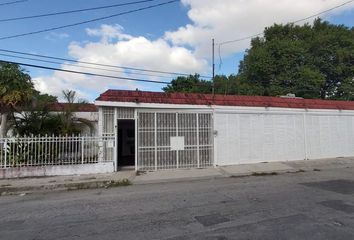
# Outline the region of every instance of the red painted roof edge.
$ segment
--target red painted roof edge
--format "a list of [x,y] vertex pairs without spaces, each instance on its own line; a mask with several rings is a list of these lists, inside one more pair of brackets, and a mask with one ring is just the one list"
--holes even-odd
[[[81,104],[75,103],[77,104],[73,104],[75,113],[76,112],[98,112],[98,107],[93,104]],[[61,112],[70,104],[66,103],[49,103],[47,106],[49,111],[56,112]]]
[[354,101],[343,101],[331,100],[313,99],[291,98],[278,97],[256,96],[230,95],[217,95],[193,93],[170,93],[158,92],[140,91],[118,90],[114,90],[110,89],[100,95],[95,101],[122,102],[148,103],[167,104],[199,105],[239,106],[262,107],[296,108],[307,109],[326,109],[349,110],[354,110]]

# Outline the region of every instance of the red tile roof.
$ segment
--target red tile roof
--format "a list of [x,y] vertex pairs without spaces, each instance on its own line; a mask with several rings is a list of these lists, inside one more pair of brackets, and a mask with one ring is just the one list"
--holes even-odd
[[[74,104],[74,111],[77,112],[98,112],[98,108],[93,104]],[[62,112],[68,105],[68,103],[50,103],[46,106],[48,106],[49,111],[56,112]]]
[[99,96],[95,101],[122,102],[170,104],[204,105],[235,106],[260,107],[296,108],[309,109],[331,109],[354,110],[354,101],[338,101],[314,99],[289,98],[277,97],[255,96],[224,95],[199,94],[193,93],[170,93],[156,92],[138,91],[116,90],[108,90]]

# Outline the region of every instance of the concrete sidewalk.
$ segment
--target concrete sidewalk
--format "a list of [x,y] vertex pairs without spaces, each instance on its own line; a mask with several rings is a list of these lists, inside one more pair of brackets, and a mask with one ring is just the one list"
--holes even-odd
[[19,194],[24,194],[37,191],[43,191],[56,190],[58,191],[97,188],[104,188],[122,186],[133,184],[143,184],[186,181],[227,177],[241,177],[255,175],[253,176],[273,175],[285,173],[291,173],[307,171],[317,171],[338,168],[354,168],[354,158],[337,158],[335,159],[330,159],[284,162],[260,163],[239,165],[200,169],[178,170],[172,170],[153,172],[140,172],[137,174],[133,171],[124,171],[108,174],[97,174],[74,176],[64,176],[33,178],[11,179],[0,180],[0,195]]

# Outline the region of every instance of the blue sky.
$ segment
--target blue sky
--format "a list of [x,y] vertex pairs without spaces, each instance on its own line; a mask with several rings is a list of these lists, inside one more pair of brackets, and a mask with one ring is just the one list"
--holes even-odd
[[[314,0],[310,3],[306,0],[298,0],[295,5],[292,0],[285,0],[276,6],[279,1],[272,0],[264,1],[249,0],[247,3],[241,0],[184,0],[179,2],[157,8],[97,22],[35,35],[0,41],[0,48],[6,49],[95,62],[148,69],[160,69],[166,71],[193,73],[198,72],[205,75],[211,75],[210,59],[211,51],[211,38],[215,38],[219,42],[250,35],[262,31],[264,27],[276,22],[283,23],[302,18],[340,4],[344,2],[343,0]],[[38,89],[44,92],[59,95],[62,89],[71,88],[78,91],[81,97],[94,101],[98,94],[108,88],[139,89],[159,91],[163,85],[145,84],[139,84],[117,80],[109,80],[85,77],[69,74],[65,75],[50,71],[27,68],[34,80]],[[77,22],[113,14],[166,1],[167,0],[157,0],[153,2],[129,6],[44,18],[11,22],[0,22],[0,37],[33,31]],[[109,0],[63,0],[59,1],[37,0],[30,0],[26,2],[4,6],[0,6],[0,19],[108,5],[134,1],[132,0],[119,1]],[[216,73],[221,74],[233,74],[237,72],[238,62],[243,58],[244,50],[248,47],[249,41],[229,45],[222,48],[223,65],[219,68],[218,54],[216,57]],[[342,24],[350,27],[354,26],[354,4],[349,4],[322,17],[333,23]],[[34,63],[30,61],[0,56],[3,59]],[[172,76],[165,76],[164,81],[170,81]],[[138,77],[127,73],[121,73],[125,76]],[[160,78],[147,76],[151,79],[160,80]],[[59,65],[49,65],[61,68],[64,67]],[[9,1],[0,0],[0,3]]]

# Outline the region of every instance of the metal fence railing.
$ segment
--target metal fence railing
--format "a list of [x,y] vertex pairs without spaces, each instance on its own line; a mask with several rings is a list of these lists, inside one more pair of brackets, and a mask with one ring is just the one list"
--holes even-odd
[[109,162],[114,160],[114,137],[102,137],[80,136],[30,136],[32,137],[9,138],[0,138],[0,168],[5,168],[31,166],[64,165],[87,164],[102,162]]

